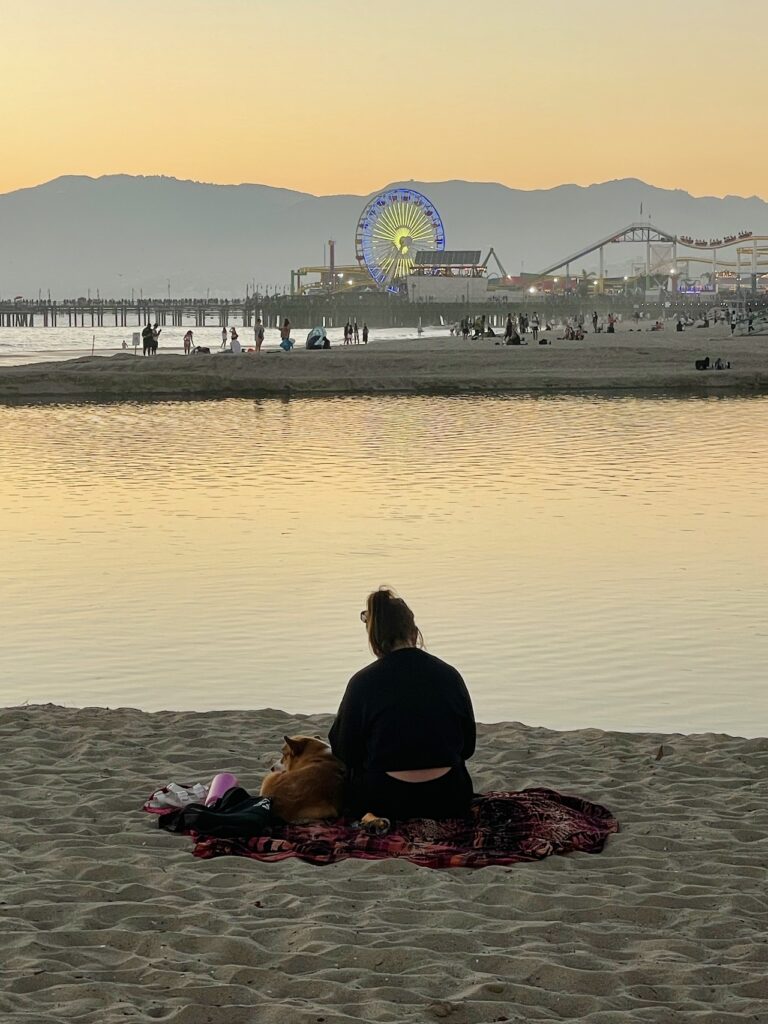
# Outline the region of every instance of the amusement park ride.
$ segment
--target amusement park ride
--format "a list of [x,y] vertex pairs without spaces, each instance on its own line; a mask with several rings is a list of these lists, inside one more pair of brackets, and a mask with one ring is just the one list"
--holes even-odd
[[[322,267],[304,267],[292,273],[292,291],[332,291],[347,290],[350,286],[365,287],[395,292],[401,291],[420,254],[445,250],[445,232],[439,213],[427,197],[411,188],[399,187],[377,194],[367,204],[360,216],[355,233],[355,247],[356,265],[334,267],[335,242],[329,243],[330,265]],[[320,283],[302,287],[301,279],[310,274],[320,274]]]
[[[457,279],[483,279],[484,288],[511,291],[520,287],[520,279],[509,278],[493,248],[481,264],[479,251],[445,251],[445,228],[437,209],[426,196],[408,187],[395,187],[373,196],[360,214],[355,233],[356,264],[338,267],[335,263],[335,242],[329,242],[330,262],[321,267],[304,267],[292,273],[292,294],[320,292],[325,294],[357,288],[406,293],[409,280],[414,287],[422,277],[450,277],[462,288]],[[708,240],[670,233],[647,222],[634,222],[525,278],[529,291],[554,290],[561,279],[561,290],[567,294],[578,279],[570,268],[597,252],[600,269],[591,282],[596,293],[603,293],[610,280],[606,275],[605,247],[620,243],[645,243],[645,262],[623,284],[644,278],[645,291],[655,285],[678,291],[691,277],[691,264],[704,264],[709,268],[698,275],[709,278],[711,291],[718,291],[718,283],[740,283],[742,274],[750,275],[751,290],[756,291],[760,277],[768,274],[768,236],[756,236],[747,231]],[[491,256],[496,262],[501,276],[486,276]],[[319,281],[307,285],[302,279],[311,274],[319,275]],[[551,276],[565,270],[564,278]]]
[[[656,227],[649,222],[635,222],[548,267],[535,277],[542,282],[558,271],[565,269],[565,292],[571,279],[570,267],[596,251],[599,255],[599,271],[594,280],[595,289],[599,294],[605,290],[606,280],[604,246],[624,242],[645,242],[646,257],[640,272],[633,275],[633,280],[644,276],[646,291],[652,284],[665,285],[671,282],[673,292],[681,289],[677,284],[691,278],[690,263],[707,264],[712,291],[718,292],[718,284],[725,281],[739,283],[743,272],[751,276],[751,290],[757,290],[758,279],[768,272],[768,245],[768,236],[755,236],[749,231],[743,231],[738,234],[707,240],[672,234]],[[720,251],[731,250],[735,247],[736,260],[724,258]],[[689,250],[699,250],[695,256]]]
[[418,253],[427,252],[439,252],[445,250],[445,231],[439,214],[429,199],[420,193],[408,188],[397,188],[374,196],[364,209],[358,222],[355,237],[356,258],[361,266],[365,266],[374,282],[380,287],[399,292],[402,283],[413,270]]

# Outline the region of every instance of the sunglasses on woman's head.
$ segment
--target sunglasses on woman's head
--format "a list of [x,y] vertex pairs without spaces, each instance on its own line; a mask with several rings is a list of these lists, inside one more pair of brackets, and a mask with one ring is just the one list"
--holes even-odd
[[365,624],[367,624],[368,618],[368,614],[367,610],[362,610],[360,613],[360,620]]

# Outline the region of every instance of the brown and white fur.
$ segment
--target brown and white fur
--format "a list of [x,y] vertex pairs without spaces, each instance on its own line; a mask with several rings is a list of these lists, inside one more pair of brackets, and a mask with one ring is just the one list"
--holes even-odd
[[271,798],[274,812],[281,819],[292,824],[300,824],[310,821],[339,816],[342,812],[344,797],[345,765],[332,755],[329,745],[318,737],[298,736],[291,737],[285,736],[281,759],[273,767],[261,784],[260,794]]
[[[332,754],[329,744],[318,737],[299,736],[285,737],[280,760],[276,762],[261,784],[260,794],[271,798],[274,814],[290,824],[301,824],[326,818],[339,817],[343,811],[346,770],[344,764]],[[389,821],[369,813],[361,819],[361,828],[380,835],[390,829]]]

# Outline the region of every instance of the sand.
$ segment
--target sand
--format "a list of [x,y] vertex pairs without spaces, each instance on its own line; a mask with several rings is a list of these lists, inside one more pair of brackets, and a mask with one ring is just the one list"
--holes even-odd
[[[471,341],[437,335],[409,341],[384,341],[366,346],[336,346],[326,351],[264,351],[257,355],[214,354],[207,356],[166,355],[152,359],[125,353],[15,366],[0,365],[0,401],[238,396],[286,396],[347,394],[490,393],[525,391],[684,390],[714,394],[768,389],[768,336],[731,337],[728,328],[692,329],[680,334],[668,326],[663,332],[633,331],[624,325],[617,335],[589,335],[581,342],[558,341],[558,331],[550,332],[551,345],[504,346],[491,339]],[[731,361],[731,370],[698,372],[693,361],[707,355]]]
[[254,788],[277,749],[282,733],[327,730],[328,716],[295,717],[276,711],[147,714],[136,710],[70,709],[49,706],[0,709],[2,804],[0,880],[0,1020],[5,1024],[169,1022],[188,1024],[331,1024],[365,1021],[405,1024],[445,1019],[454,1024],[548,1021],[594,1024],[764,1022],[768,1019],[768,791],[768,741],[711,734],[691,736],[606,733],[596,730],[561,733],[510,723],[482,726],[472,769],[478,790],[547,785],[608,805],[624,828],[599,855],[575,854],[502,869],[432,871],[401,862],[347,862],[320,868],[292,860],[272,865],[231,857],[202,862],[191,857],[189,840],[159,831],[156,819],[138,810],[147,793],[166,781],[207,780],[216,770],[231,769]]

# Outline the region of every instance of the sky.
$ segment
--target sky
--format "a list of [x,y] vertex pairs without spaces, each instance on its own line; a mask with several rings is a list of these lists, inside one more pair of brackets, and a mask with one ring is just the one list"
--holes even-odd
[[465,179],[533,189],[635,176],[660,187],[685,189],[695,195],[760,195],[768,199],[768,139],[764,131],[768,78],[749,41],[768,37],[767,0],[609,0],[485,0],[480,4],[441,0],[34,0],[4,0],[0,108],[3,138],[0,193],[31,186],[64,174],[156,174],[221,183],[255,182],[320,194],[367,194],[393,181]]

